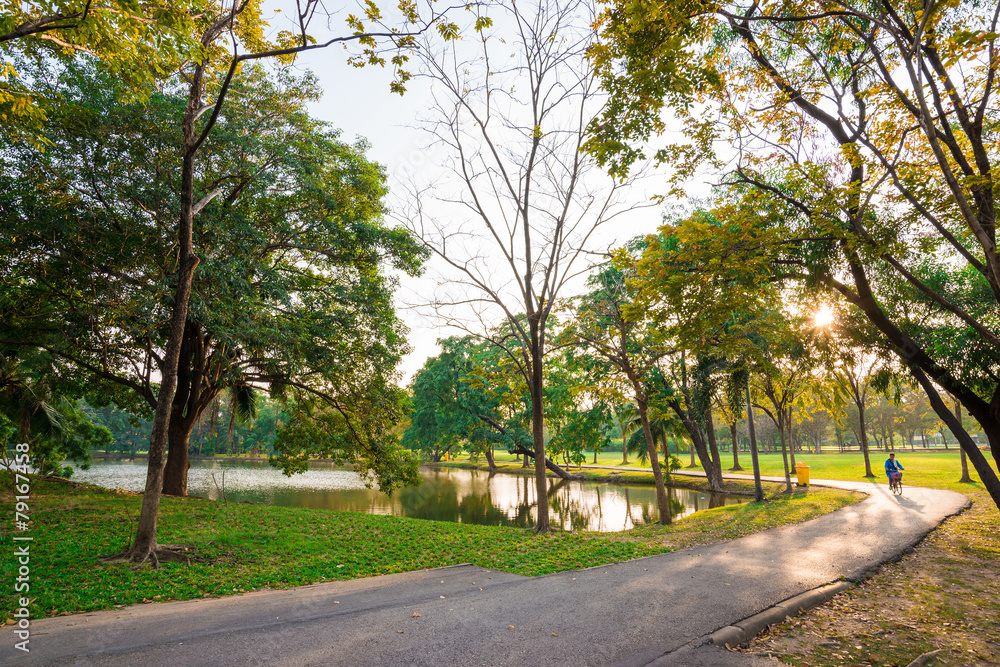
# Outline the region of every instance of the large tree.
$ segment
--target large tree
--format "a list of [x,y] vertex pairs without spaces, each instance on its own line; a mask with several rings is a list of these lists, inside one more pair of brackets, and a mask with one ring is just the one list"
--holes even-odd
[[[194,275],[200,261],[193,242],[194,223],[198,213],[218,196],[220,188],[196,193],[196,171],[201,164],[200,151],[219,120],[230,89],[242,66],[253,61],[275,58],[286,61],[303,52],[338,44],[358,46],[359,51],[349,59],[356,65],[386,65],[388,53],[397,78],[390,86],[401,93],[409,75],[403,68],[407,59],[404,50],[413,46],[416,37],[435,25],[446,38],[454,37],[453,26],[441,22],[441,14],[432,6],[423,17],[414,2],[403,0],[398,3],[400,26],[387,27],[380,8],[373,2],[367,2],[359,13],[347,15],[348,34],[317,38],[310,33],[317,18],[330,18],[320,0],[297,1],[291,30],[280,31],[272,40],[265,35],[268,24],[261,18],[261,5],[253,0],[219,0],[193,16],[189,36],[194,35],[195,49],[191,58],[183,63],[178,74],[187,85],[185,110],[180,117],[181,155],[176,232],[177,248],[176,286],[173,292],[169,330],[163,350],[162,369],[150,441],[146,486],[135,542],[123,557],[141,563],[157,555],[156,524],[163,479],[169,426]],[[158,74],[162,71],[152,60],[141,67],[152,65]],[[363,395],[364,389],[353,387],[354,395]],[[335,423],[342,420],[342,415],[333,415]]]
[[[537,495],[546,496],[544,367],[550,314],[565,285],[586,269],[583,262],[596,230],[619,214],[618,184],[596,170],[581,151],[587,126],[599,108],[597,84],[583,57],[593,41],[586,1],[570,0],[562,2],[499,3],[488,8],[496,17],[474,49],[465,41],[452,42],[444,53],[430,48],[422,52],[425,71],[431,79],[435,106],[424,127],[433,136],[430,151],[439,151],[444,174],[433,172],[431,183],[418,183],[409,222],[446,268],[444,292],[436,295],[434,306],[446,323],[486,338],[505,352],[524,378],[530,394]],[[539,504],[536,531],[550,531],[547,505]],[[499,317],[507,320],[501,338],[489,335]],[[493,20],[477,13],[476,27],[487,28]]]
[[[407,233],[382,224],[385,173],[364,157],[364,145],[344,145],[333,130],[308,116],[304,106],[319,94],[313,79],[248,67],[233,84],[234,97],[202,150],[203,167],[194,174],[197,189],[205,192],[191,239],[202,249],[179,347],[176,389],[171,391],[166,493],[185,494],[188,439],[200,415],[222,391],[233,389],[247,402],[260,388],[283,393],[297,405],[297,416],[318,400],[342,416],[337,434],[385,479],[413,477],[391,469],[402,463],[381,435],[397,410],[372,406],[395,406],[394,368],[406,346],[404,329],[393,312],[389,266],[413,274],[419,267],[423,252]],[[126,404],[137,399],[154,409],[166,369],[166,347],[176,286],[177,248],[173,230],[181,205],[179,138],[169,120],[183,114],[187,101],[173,89],[154,95],[148,105],[119,103],[108,79],[95,67],[70,67],[59,80],[61,104],[48,115],[49,149],[41,153],[26,145],[11,145],[3,154],[1,207],[10,233],[3,238],[4,338],[27,347],[43,345],[83,382],[103,381],[107,398]]]
[[[393,282],[382,269],[389,264],[413,274],[423,254],[408,234],[381,224],[385,187],[382,169],[364,158],[364,145],[345,145],[329,127],[308,117],[303,105],[319,95],[313,79],[249,68],[234,87],[235,96],[203,153],[208,166],[198,174],[199,187],[218,194],[201,212],[194,240],[203,248],[184,333],[177,387],[172,400],[165,492],[185,495],[188,439],[202,412],[223,392],[233,388],[246,403],[255,388],[289,389],[317,396],[347,395],[355,386],[371,389],[374,402],[405,346],[404,332],[392,309]],[[5,214],[12,224],[2,251],[13,260],[4,288],[8,304],[7,336],[19,334],[24,345],[41,344],[88,377],[104,380],[113,396],[129,391],[152,409],[156,401],[156,376],[161,374],[174,255],[169,231],[178,208],[176,137],[169,132],[169,118],[183,110],[184,99],[172,94],[157,94],[150,105],[118,105],[98,70],[72,68],[62,85],[63,103],[47,128],[52,146],[43,153],[16,146],[4,156]]]
[[727,171],[727,227],[719,230],[731,265],[752,256],[763,257],[771,278],[838,293],[869,321],[880,345],[894,353],[926,392],[936,413],[952,428],[994,500],[1000,505],[1000,479],[940,395],[941,388],[954,396],[983,427],[995,457],[1000,456],[1000,343],[995,314],[1000,302],[1000,256],[997,252],[992,166],[996,158],[995,88],[999,13],[994,3],[814,2],[657,3],[613,1],[605,16],[603,49],[598,56],[613,100],[592,147],[619,171],[642,153],[643,141],[669,123],[668,105],[686,138],[658,150],[659,157],[677,163],[680,177],[690,176],[703,164]]
[[562,335],[565,342],[578,345],[601,359],[612,376],[618,376],[631,387],[631,399],[635,401],[647,455],[653,471],[660,523],[670,524],[672,519],[670,505],[650,418],[650,395],[653,390],[652,375],[661,359],[674,352],[671,342],[663,339],[659,331],[649,320],[625,316],[625,309],[634,302],[626,272],[607,264],[598,268],[587,281],[591,291],[575,301],[575,310]]

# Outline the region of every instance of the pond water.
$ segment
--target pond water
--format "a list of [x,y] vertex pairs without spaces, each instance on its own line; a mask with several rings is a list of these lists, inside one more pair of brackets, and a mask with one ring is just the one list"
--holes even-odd
[[[227,501],[393,515],[433,520],[530,528],[535,523],[535,478],[447,468],[422,468],[423,484],[404,488],[390,496],[365,486],[363,479],[354,471],[322,463],[311,464],[308,472],[287,477],[263,461],[232,461],[193,460],[189,471],[188,494],[221,501],[223,488]],[[551,525],[567,530],[620,531],[659,520],[655,491],[653,486],[608,484],[550,479],[548,494]],[[145,484],[146,461],[95,461],[89,470],[76,470],[71,479],[105,487],[142,491]],[[669,492],[675,519],[703,509],[744,502],[745,498],[724,494],[711,494],[673,488]]]

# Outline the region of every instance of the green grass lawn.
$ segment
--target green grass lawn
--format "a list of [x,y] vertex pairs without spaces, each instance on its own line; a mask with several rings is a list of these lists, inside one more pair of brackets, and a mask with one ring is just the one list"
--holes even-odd
[[[972,484],[960,484],[961,472],[960,454],[957,449],[945,451],[896,451],[897,458],[904,466],[904,485],[946,489],[962,492],[985,492],[983,487],[973,467],[969,464],[970,477],[974,480]],[[827,479],[849,481],[860,481],[865,479],[865,469],[863,455],[859,452],[848,453],[796,454],[796,462],[808,464],[811,479]],[[760,459],[761,475],[783,476],[784,472],[781,454],[761,454]],[[870,454],[872,472],[877,483],[886,483],[883,465],[888,456],[886,452],[872,450]],[[741,464],[747,474],[751,472],[749,456],[741,456]],[[994,465],[992,456],[984,452],[990,464]],[[793,482],[796,473],[792,470]],[[703,470],[699,467],[689,470]]]
[[[165,563],[160,569],[133,569],[121,563],[102,563],[99,557],[123,550],[131,540],[142,497],[60,482],[37,481],[31,493],[31,610],[35,617],[103,609],[134,603],[229,595],[265,587],[287,587],[327,580],[348,579],[470,562],[479,566],[531,576],[605,564],[736,537],[783,524],[808,519],[857,501],[858,495],[818,487],[763,504],[750,503],[704,511],[667,526],[647,526],[622,533],[560,533],[538,536],[527,530],[308,509],[214,502],[200,499],[163,498],[159,522],[159,542],[188,545],[200,559],[192,564]],[[16,562],[9,556],[0,559],[0,579],[13,582]],[[0,507],[13,507],[9,478],[0,478]],[[12,554],[12,536],[8,531],[0,537],[0,550]],[[2,609],[10,618],[10,593],[5,592]]]

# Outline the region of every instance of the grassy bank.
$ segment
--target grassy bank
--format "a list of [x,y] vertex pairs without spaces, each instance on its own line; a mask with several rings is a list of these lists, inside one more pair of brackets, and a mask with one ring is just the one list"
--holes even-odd
[[[188,545],[198,559],[191,564],[165,564],[158,570],[99,562],[100,556],[124,550],[135,528],[141,497],[61,482],[38,481],[32,490],[30,507],[32,610],[35,617],[95,610],[135,603],[229,595],[265,587],[286,587],[327,580],[348,579],[470,562],[482,567],[529,575],[600,565],[740,536],[782,524],[809,519],[858,500],[852,494],[814,488],[761,505],[752,503],[703,511],[667,527],[649,526],[622,533],[559,533],[539,537],[526,530],[318,510],[214,502],[200,499],[163,498],[159,523],[159,542]],[[0,560],[0,578],[13,581],[16,561],[8,556]],[[0,507],[13,507],[9,478],[1,479]],[[12,554],[12,536],[8,531],[0,540],[4,554]],[[2,610],[9,616],[12,605],[6,592]]]

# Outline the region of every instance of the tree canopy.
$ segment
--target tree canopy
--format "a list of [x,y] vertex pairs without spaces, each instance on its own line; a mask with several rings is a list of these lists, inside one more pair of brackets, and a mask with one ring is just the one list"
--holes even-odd
[[646,140],[669,127],[682,129],[682,140],[655,147],[656,157],[676,166],[675,187],[704,168],[720,174],[716,261],[703,269],[716,274],[741,266],[759,267],[759,281],[774,281],[837,295],[864,316],[881,347],[895,355],[927,393],[935,410],[957,434],[992,496],[1000,505],[1000,480],[938,394],[941,388],[956,397],[986,431],[995,458],[1000,454],[1000,346],[996,317],[1000,300],[1000,261],[997,256],[992,172],[997,138],[993,107],[997,69],[997,16],[995,5],[973,1],[927,5],[887,2],[874,6],[863,2],[830,3],[807,1],[704,5],[694,3],[612,2],[603,17],[603,40],[595,55],[613,100],[595,124],[590,148],[611,168],[622,173],[647,150]]
[[[194,231],[200,258],[182,343],[182,358],[171,423],[170,456],[186,455],[177,475],[185,476],[187,439],[199,416],[219,393],[231,388],[282,394],[298,406],[294,414],[307,420],[333,410],[314,445],[323,449],[331,438],[368,465],[391,467],[405,459],[394,458],[380,428],[399,414],[393,381],[397,361],[407,348],[404,329],[393,310],[390,268],[409,273],[418,272],[424,253],[408,234],[383,224],[384,170],[364,157],[365,145],[341,143],[337,132],[308,116],[304,106],[319,93],[312,78],[247,66],[233,85],[233,97],[203,148],[203,163],[196,173],[197,189],[204,193]],[[51,147],[42,153],[26,145],[10,145],[2,154],[0,209],[10,228],[0,244],[3,324],[7,344],[45,347],[81,382],[101,382],[106,398],[127,406],[136,399],[154,407],[173,295],[177,260],[174,230],[179,209],[179,138],[174,121],[187,102],[175,87],[153,95],[147,104],[122,105],[111,80],[97,65],[80,64],[66,67],[54,92],[62,100],[45,121]],[[184,492],[183,476],[171,490]],[[302,458],[301,448],[286,461]]]

